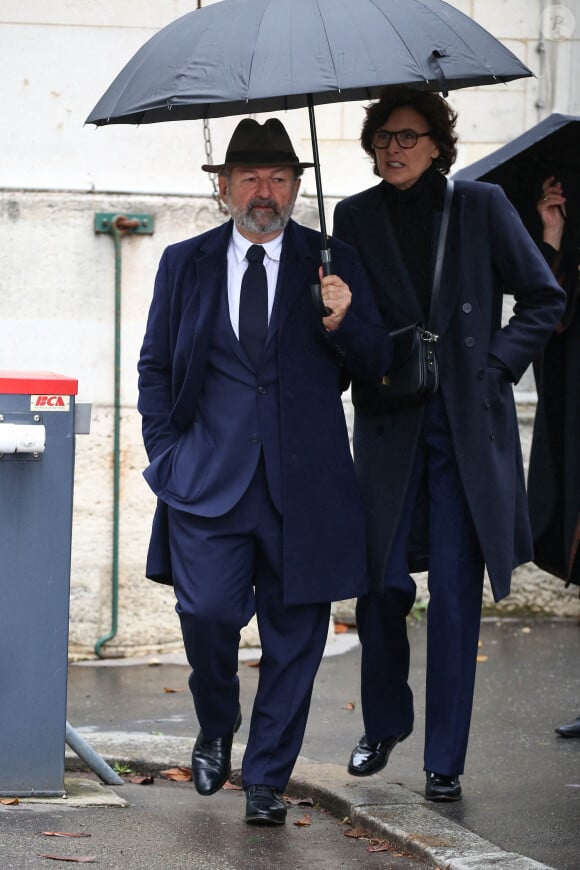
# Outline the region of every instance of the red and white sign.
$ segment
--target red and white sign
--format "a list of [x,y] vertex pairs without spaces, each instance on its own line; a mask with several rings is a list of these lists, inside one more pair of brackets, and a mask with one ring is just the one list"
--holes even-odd
[[31,411],[70,411],[70,396],[66,395],[31,395]]

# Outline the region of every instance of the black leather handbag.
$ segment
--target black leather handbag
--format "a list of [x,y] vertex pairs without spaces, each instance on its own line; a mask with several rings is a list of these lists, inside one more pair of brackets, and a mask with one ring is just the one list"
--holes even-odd
[[420,404],[439,389],[439,371],[435,347],[440,337],[430,329],[439,291],[453,191],[453,181],[449,179],[447,183],[436,256],[428,322],[426,326],[417,323],[389,332],[393,343],[393,361],[389,372],[385,374],[379,387],[381,408],[386,411],[393,410]]
[[439,389],[439,370],[434,348],[438,336],[425,329],[419,324],[413,324],[390,333],[394,352],[392,369],[382,378],[381,391],[381,399],[388,403],[392,402],[394,408],[407,406],[420,403]]

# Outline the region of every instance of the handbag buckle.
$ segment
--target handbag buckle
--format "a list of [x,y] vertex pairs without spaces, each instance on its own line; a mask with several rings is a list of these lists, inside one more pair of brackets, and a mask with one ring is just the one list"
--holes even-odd
[[435,343],[439,341],[439,335],[438,335],[427,330],[423,330],[421,333],[421,339],[426,342]]

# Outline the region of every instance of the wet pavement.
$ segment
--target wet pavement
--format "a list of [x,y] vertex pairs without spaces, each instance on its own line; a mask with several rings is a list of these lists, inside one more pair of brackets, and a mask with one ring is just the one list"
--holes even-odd
[[[127,800],[129,806],[122,808],[100,807],[61,808],[47,803],[6,808],[0,811],[0,850],[2,870],[35,870],[57,866],[54,859],[93,858],[96,866],[110,870],[236,870],[307,870],[313,867],[376,870],[424,870],[428,866],[412,857],[406,857],[396,848],[384,852],[368,853],[369,840],[347,838],[343,833],[354,829],[341,823],[328,812],[316,807],[294,806],[289,808],[287,825],[274,829],[253,827],[243,824],[244,792],[221,790],[209,800],[198,799],[189,783],[175,783],[156,777],[154,784],[146,786],[128,784],[115,790]],[[82,838],[54,838],[42,834],[57,831],[89,834]]]
[[[280,829],[257,829],[243,824],[244,797],[239,791],[223,791],[209,798],[198,797],[190,783],[166,782],[157,771],[176,764],[189,765],[193,740],[198,728],[187,687],[188,668],[182,655],[134,663],[125,661],[74,664],[69,668],[68,721],[109,763],[128,762],[140,773],[155,772],[154,785],[127,784],[113,789],[129,806],[68,808],[47,804],[0,807],[0,852],[3,869],[48,867],[51,861],[38,854],[95,855],[97,865],[108,868],[217,868],[243,870],[266,868],[406,868],[426,866],[464,870],[491,867],[507,870],[526,870],[546,866],[562,870],[580,868],[580,740],[564,740],[553,729],[580,714],[580,627],[573,621],[497,621],[483,621],[472,729],[461,802],[442,805],[424,801],[422,764],[425,652],[425,621],[410,623],[412,654],[411,682],[417,703],[414,735],[396,748],[384,772],[362,780],[347,776],[344,765],[362,730],[359,694],[360,648],[353,633],[340,636],[329,647],[316,680],[306,738],[288,793],[308,804],[291,806],[287,825]],[[242,651],[240,662],[241,703],[245,718],[234,745],[233,766],[241,761],[258,673],[259,651]],[[36,831],[85,829],[92,838],[44,842]],[[369,852],[368,847],[388,839],[393,845],[389,851]],[[71,771],[84,766],[69,749],[66,766]],[[344,837],[354,826],[365,831],[368,839]],[[311,825],[296,825],[308,813]]]

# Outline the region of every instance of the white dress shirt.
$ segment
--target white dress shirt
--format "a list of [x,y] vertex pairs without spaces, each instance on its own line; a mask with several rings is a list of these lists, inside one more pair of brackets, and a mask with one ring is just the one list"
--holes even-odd
[[[246,252],[254,243],[243,237],[234,224],[232,235],[227,252],[227,259],[228,303],[231,322],[235,334],[239,339],[239,309],[242,277],[248,265],[246,258]],[[266,270],[268,289],[268,322],[270,321],[275,295],[283,238],[283,232],[270,242],[261,243],[266,252],[263,263]]]

